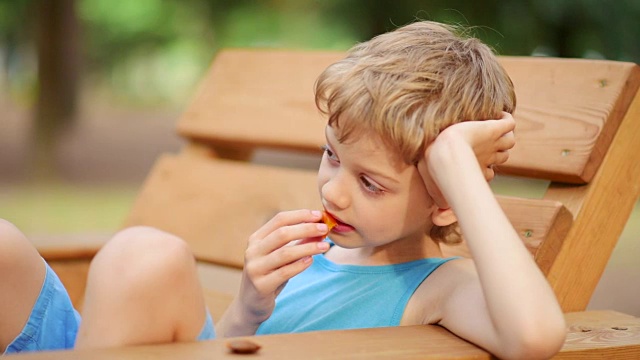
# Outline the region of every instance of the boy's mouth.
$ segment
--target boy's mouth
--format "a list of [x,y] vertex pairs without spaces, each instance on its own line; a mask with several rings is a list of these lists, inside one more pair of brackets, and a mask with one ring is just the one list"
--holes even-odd
[[325,223],[327,226],[329,231],[331,231],[334,227],[338,225],[338,221],[329,213],[325,210],[322,213],[322,217],[321,222]]
[[351,225],[345,223],[338,218],[334,215],[325,210],[323,213],[322,221],[329,226],[329,231],[344,232],[350,231],[354,229]]

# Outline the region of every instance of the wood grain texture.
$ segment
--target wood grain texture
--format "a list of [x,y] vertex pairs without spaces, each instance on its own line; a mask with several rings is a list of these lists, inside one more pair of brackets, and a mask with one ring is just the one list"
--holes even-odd
[[[272,167],[236,162],[208,157],[196,152],[189,152],[176,156],[166,155],[157,162],[135,202],[125,225],[148,225],[157,227],[181,237],[188,242],[199,260],[239,268],[243,266],[244,252],[248,237],[279,211],[307,208],[312,209],[322,209],[316,185],[316,172]],[[553,232],[559,240],[564,238],[572,220],[570,216],[559,216],[567,212],[560,203],[553,201],[498,196],[498,201],[531,253],[535,255],[549,234]],[[464,244],[442,247],[446,256],[469,256],[469,250]]]
[[145,346],[115,349],[53,352],[20,355],[20,359],[70,359],[122,359],[127,360],[150,359],[237,359],[241,358],[272,359],[392,359],[396,360],[411,359],[491,359],[488,353],[436,326],[408,326],[404,327],[316,332],[251,337],[247,338],[261,346],[260,352],[252,355],[241,355],[231,354],[227,348],[224,339],[198,343]]
[[628,110],[612,143],[599,169],[590,184],[581,187],[577,190],[566,186],[554,187],[545,195],[546,200],[573,200],[571,207],[578,210],[574,215],[574,223],[557,255],[550,264],[547,276],[565,312],[584,310],[587,305],[640,193],[640,162],[638,158],[640,149],[640,92]]
[[613,311],[590,311],[569,313],[565,315],[568,325],[568,332],[566,341],[561,351],[555,358],[560,359],[640,359],[640,318]]
[[[630,63],[594,60],[521,57],[500,57],[501,62],[513,80],[518,98],[516,139],[518,143],[511,153],[511,159],[499,169],[504,173],[574,183],[584,183],[589,181],[597,169],[610,142],[640,83],[640,72],[637,65]],[[184,137],[209,143],[223,152],[233,154],[232,148],[242,149],[264,146],[316,152],[325,141],[323,129],[325,124],[314,104],[313,87],[315,79],[325,67],[343,57],[344,52],[314,52],[310,51],[233,49],[220,52],[178,125],[179,132]]]
[[196,257],[200,260],[238,268],[243,266],[244,252],[249,236],[280,211],[306,208],[311,209],[322,209],[316,186],[316,172],[312,171],[278,168],[241,163],[225,160],[213,160],[188,153],[176,156],[165,155],[159,160],[146,181],[124,225],[150,225],[177,235],[189,243]]
[[[540,256],[540,251],[547,252],[556,247],[544,244],[550,239],[554,242],[561,243],[571,226],[572,219],[568,212],[560,202],[552,201],[502,196],[497,196],[497,200],[523,242],[531,254],[544,263],[545,256]],[[470,251],[464,240],[462,244],[454,245],[441,244],[441,248],[445,256],[458,256],[471,257]]]
[[178,123],[178,132],[185,137],[209,142],[225,148],[232,147],[244,148],[254,146],[266,146],[299,149],[318,152],[320,145],[324,144],[324,122],[314,103],[313,86],[316,78],[324,68],[342,57],[343,52],[295,51],[274,51],[239,49],[219,51],[208,73],[201,83],[199,89]]
[[[248,337],[243,338],[262,346],[260,351],[249,357],[263,359],[464,359],[492,359],[490,355],[483,350],[455,336],[443,328],[436,326],[405,326],[402,327],[330,331]],[[560,353],[554,359],[637,359],[640,352],[640,319],[627,315],[611,311],[572,312],[565,315],[568,326],[567,340]],[[110,359],[114,358],[135,360],[152,358],[157,359],[236,359],[242,356],[232,354],[227,350],[225,338],[211,341],[197,343],[154,345],[112,349],[49,352],[25,354],[15,357],[26,360],[57,359],[86,360],[84,359]]]
[[518,100],[516,115],[517,123],[516,146],[510,153],[510,159],[501,169],[505,173],[571,183],[588,183],[598,167],[610,143],[640,84],[640,69],[636,64],[611,61],[521,57],[501,57],[501,62],[513,80]]

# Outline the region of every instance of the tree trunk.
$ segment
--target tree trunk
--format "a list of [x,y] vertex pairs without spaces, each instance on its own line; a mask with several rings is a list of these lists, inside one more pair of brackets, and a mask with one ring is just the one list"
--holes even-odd
[[31,176],[37,181],[50,179],[58,177],[56,162],[56,144],[63,130],[68,129],[75,121],[77,107],[79,71],[79,25],[75,10],[75,0],[39,0],[37,11],[37,18],[38,82],[37,99],[32,134],[32,151]]

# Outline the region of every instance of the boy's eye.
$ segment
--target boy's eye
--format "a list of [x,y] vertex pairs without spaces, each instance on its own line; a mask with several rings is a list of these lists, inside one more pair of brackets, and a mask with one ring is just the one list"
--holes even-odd
[[338,162],[338,159],[333,151],[326,145],[322,146],[322,148],[326,154],[328,159],[334,161]]
[[384,191],[370,181],[364,176],[360,176],[360,180],[364,188],[368,191],[375,194],[379,194],[383,192]]

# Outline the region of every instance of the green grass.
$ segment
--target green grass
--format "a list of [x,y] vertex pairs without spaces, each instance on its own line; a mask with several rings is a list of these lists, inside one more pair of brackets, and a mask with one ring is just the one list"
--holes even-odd
[[25,233],[51,234],[79,233],[88,232],[108,232],[116,230],[121,226],[139,190],[136,186],[120,185],[81,185],[61,183],[48,184],[3,185],[0,189],[0,217],[12,222]]

